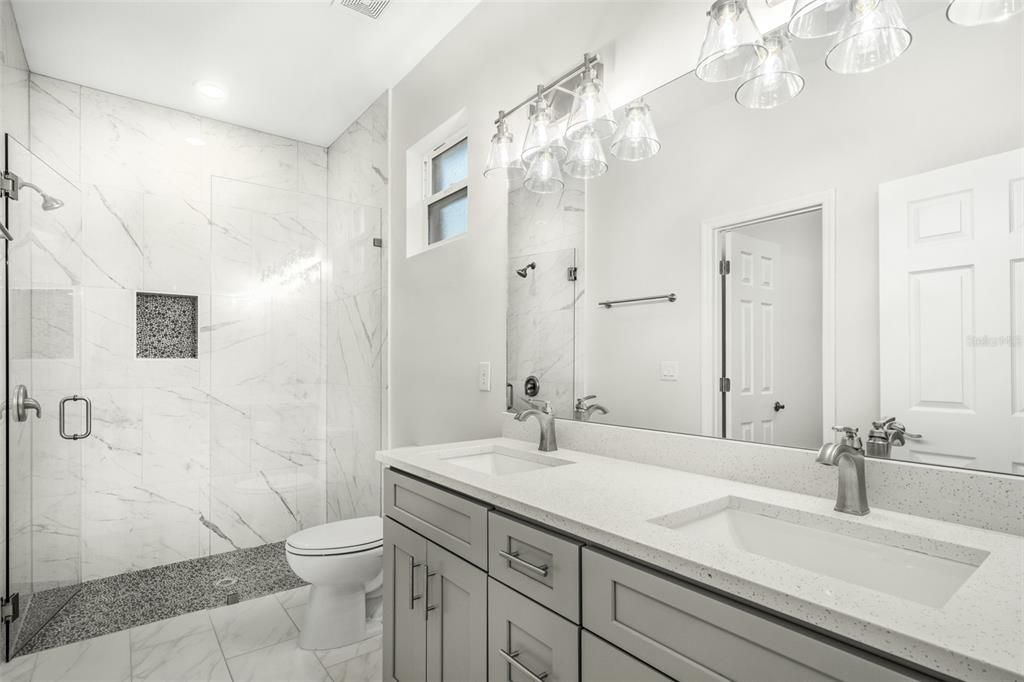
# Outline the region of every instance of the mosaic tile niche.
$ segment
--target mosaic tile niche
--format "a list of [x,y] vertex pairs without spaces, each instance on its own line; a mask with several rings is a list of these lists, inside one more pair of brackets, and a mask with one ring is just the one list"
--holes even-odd
[[198,359],[198,297],[177,295],[138,292],[136,300],[136,337],[138,358],[181,359]]

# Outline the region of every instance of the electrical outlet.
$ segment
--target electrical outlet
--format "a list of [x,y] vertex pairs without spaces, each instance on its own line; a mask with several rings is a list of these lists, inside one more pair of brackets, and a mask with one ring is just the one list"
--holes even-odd
[[491,362],[480,362],[478,372],[478,387],[480,391],[487,392],[491,391]]
[[678,361],[662,361],[660,367],[660,381],[678,381],[679,367]]

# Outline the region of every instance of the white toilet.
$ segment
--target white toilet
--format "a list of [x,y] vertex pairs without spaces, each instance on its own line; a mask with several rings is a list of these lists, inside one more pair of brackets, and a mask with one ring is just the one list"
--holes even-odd
[[382,583],[383,561],[382,518],[374,516],[333,522],[299,531],[288,538],[286,544],[287,559],[292,571],[312,586],[299,639],[299,647],[312,650],[336,648],[362,640],[374,634],[367,626],[367,599],[380,595]]

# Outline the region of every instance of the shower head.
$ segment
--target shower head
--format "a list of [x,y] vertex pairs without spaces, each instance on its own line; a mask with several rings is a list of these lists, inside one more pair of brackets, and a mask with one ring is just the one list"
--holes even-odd
[[536,269],[536,262],[532,262],[522,268],[516,270],[517,275],[522,278],[526,278],[529,270]]
[[35,184],[20,179],[18,183],[19,188],[29,188],[35,191],[41,196],[42,200],[41,208],[45,211],[50,211],[58,209],[64,206],[64,202],[60,199],[54,196],[48,194]]

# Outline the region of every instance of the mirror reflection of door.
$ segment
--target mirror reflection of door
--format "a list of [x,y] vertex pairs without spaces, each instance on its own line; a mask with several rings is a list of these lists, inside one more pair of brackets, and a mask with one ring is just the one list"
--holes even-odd
[[814,449],[821,441],[822,407],[822,230],[820,209],[749,223],[719,232],[719,256],[730,265],[722,271],[722,308],[718,336],[721,340],[722,376],[729,381],[721,385],[720,419],[723,437],[741,440]]

